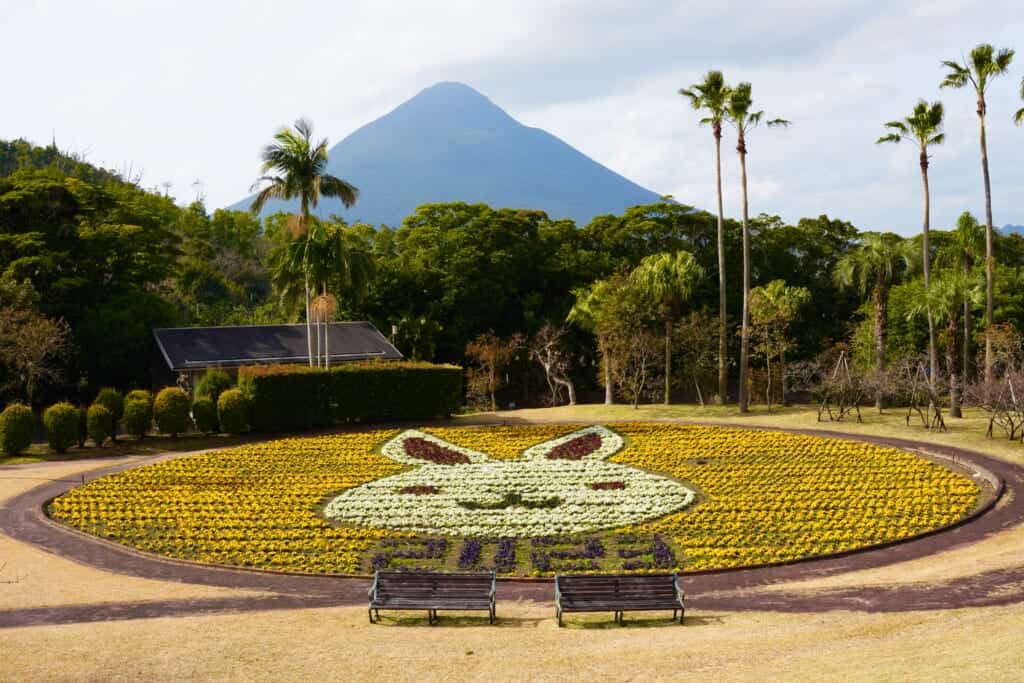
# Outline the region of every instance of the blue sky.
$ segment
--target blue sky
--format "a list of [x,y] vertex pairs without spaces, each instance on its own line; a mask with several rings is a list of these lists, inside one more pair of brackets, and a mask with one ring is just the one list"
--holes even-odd
[[[1009,76],[993,82],[989,97],[989,140],[996,224],[1024,222],[1024,129],[1012,125],[1024,72],[1024,12],[1017,1],[827,2],[681,2],[580,0],[425,2],[197,2],[0,0],[0,56],[8,98],[0,108],[0,137],[48,142],[53,131],[59,144],[103,165],[141,171],[143,186],[163,186],[184,203],[201,191],[212,208],[243,198],[258,172],[259,149],[279,126],[306,114],[333,143],[438,80],[458,80],[477,88],[525,124],[544,128],[611,168],[653,190],[702,207],[714,206],[711,138],[675,91],[698,80],[706,69],[719,67],[730,81],[752,81],[756,103],[770,115],[793,120],[790,130],[757,129],[749,143],[751,211],[777,214],[788,220],[825,213],[850,220],[861,228],[916,233],[921,222],[921,189],[915,149],[908,145],[877,147],[883,122],[907,115],[918,98],[941,99],[947,107],[947,141],[932,157],[933,228],[949,227],[962,210],[984,213],[974,98],[966,91],[939,91],[942,59],[957,58],[982,40],[1021,50]],[[723,149],[727,213],[738,215],[738,168],[729,138]]]

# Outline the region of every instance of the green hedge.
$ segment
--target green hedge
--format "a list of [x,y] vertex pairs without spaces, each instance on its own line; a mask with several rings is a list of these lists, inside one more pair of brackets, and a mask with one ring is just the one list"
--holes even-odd
[[326,370],[297,366],[260,366],[241,368],[238,385],[249,401],[253,431],[291,431],[346,422],[428,419],[448,416],[457,410],[462,403],[463,382],[462,369],[457,366],[410,362],[371,362],[345,364]]
[[34,414],[28,406],[20,403],[14,403],[7,406],[0,415],[0,452],[7,455],[16,455],[26,450],[31,446],[35,422]]

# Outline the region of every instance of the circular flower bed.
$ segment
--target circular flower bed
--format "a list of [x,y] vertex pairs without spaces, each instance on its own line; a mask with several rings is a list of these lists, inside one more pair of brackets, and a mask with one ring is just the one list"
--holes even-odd
[[975,508],[980,491],[969,478],[906,452],[846,440],[724,427],[654,424],[577,428],[551,425],[376,431],[266,442],[162,462],[97,479],[54,500],[50,515],[72,526],[143,550],[191,560],[279,570],[361,573],[377,568],[492,569],[514,576],[571,571],[702,570],[779,562],[869,546],[913,536],[957,521]]

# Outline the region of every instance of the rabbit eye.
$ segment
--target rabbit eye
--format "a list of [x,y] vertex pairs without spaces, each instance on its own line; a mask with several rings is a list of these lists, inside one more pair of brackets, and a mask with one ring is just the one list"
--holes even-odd
[[594,490],[620,490],[625,488],[625,482],[621,481],[605,481],[603,482],[598,482],[590,483],[589,487]]
[[553,448],[547,455],[547,459],[578,460],[597,451],[602,446],[602,439],[597,433],[587,433],[565,442]]
[[398,494],[427,495],[441,493],[438,487],[430,485],[416,485],[414,486],[410,486],[404,487],[398,490]]
[[464,454],[454,450],[420,437],[412,437],[404,440],[404,446],[405,454],[410,457],[427,461],[436,464],[446,465],[461,464],[468,464],[472,461]]

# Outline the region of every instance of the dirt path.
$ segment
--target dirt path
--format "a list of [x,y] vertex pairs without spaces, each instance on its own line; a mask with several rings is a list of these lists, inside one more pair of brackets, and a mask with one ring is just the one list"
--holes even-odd
[[[925,557],[977,541],[1024,522],[1024,467],[970,451],[901,439],[871,437],[827,431],[768,428],[836,438],[844,438],[910,450],[921,450],[955,459],[965,465],[983,468],[1006,484],[1003,495],[990,510],[954,529],[889,547],[788,565],[687,576],[683,579],[688,605],[699,609],[751,610],[783,612],[820,612],[837,610],[891,612],[1002,605],[1024,602],[1024,567],[993,571],[931,584],[844,588],[815,591],[756,590],[760,586],[851,572]],[[0,532],[81,564],[112,572],[144,578],[268,592],[274,595],[33,608],[0,611],[0,628],[124,619],[364,604],[369,583],[366,578],[311,576],[210,567],[152,556],[64,527],[47,518],[42,509],[47,501],[76,485],[77,481],[49,481],[9,500],[0,511]],[[553,589],[551,581],[519,581],[512,579],[499,581],[498,600],[553,601]],[[139,465],[136,461],[91,471],[88,480]]]

